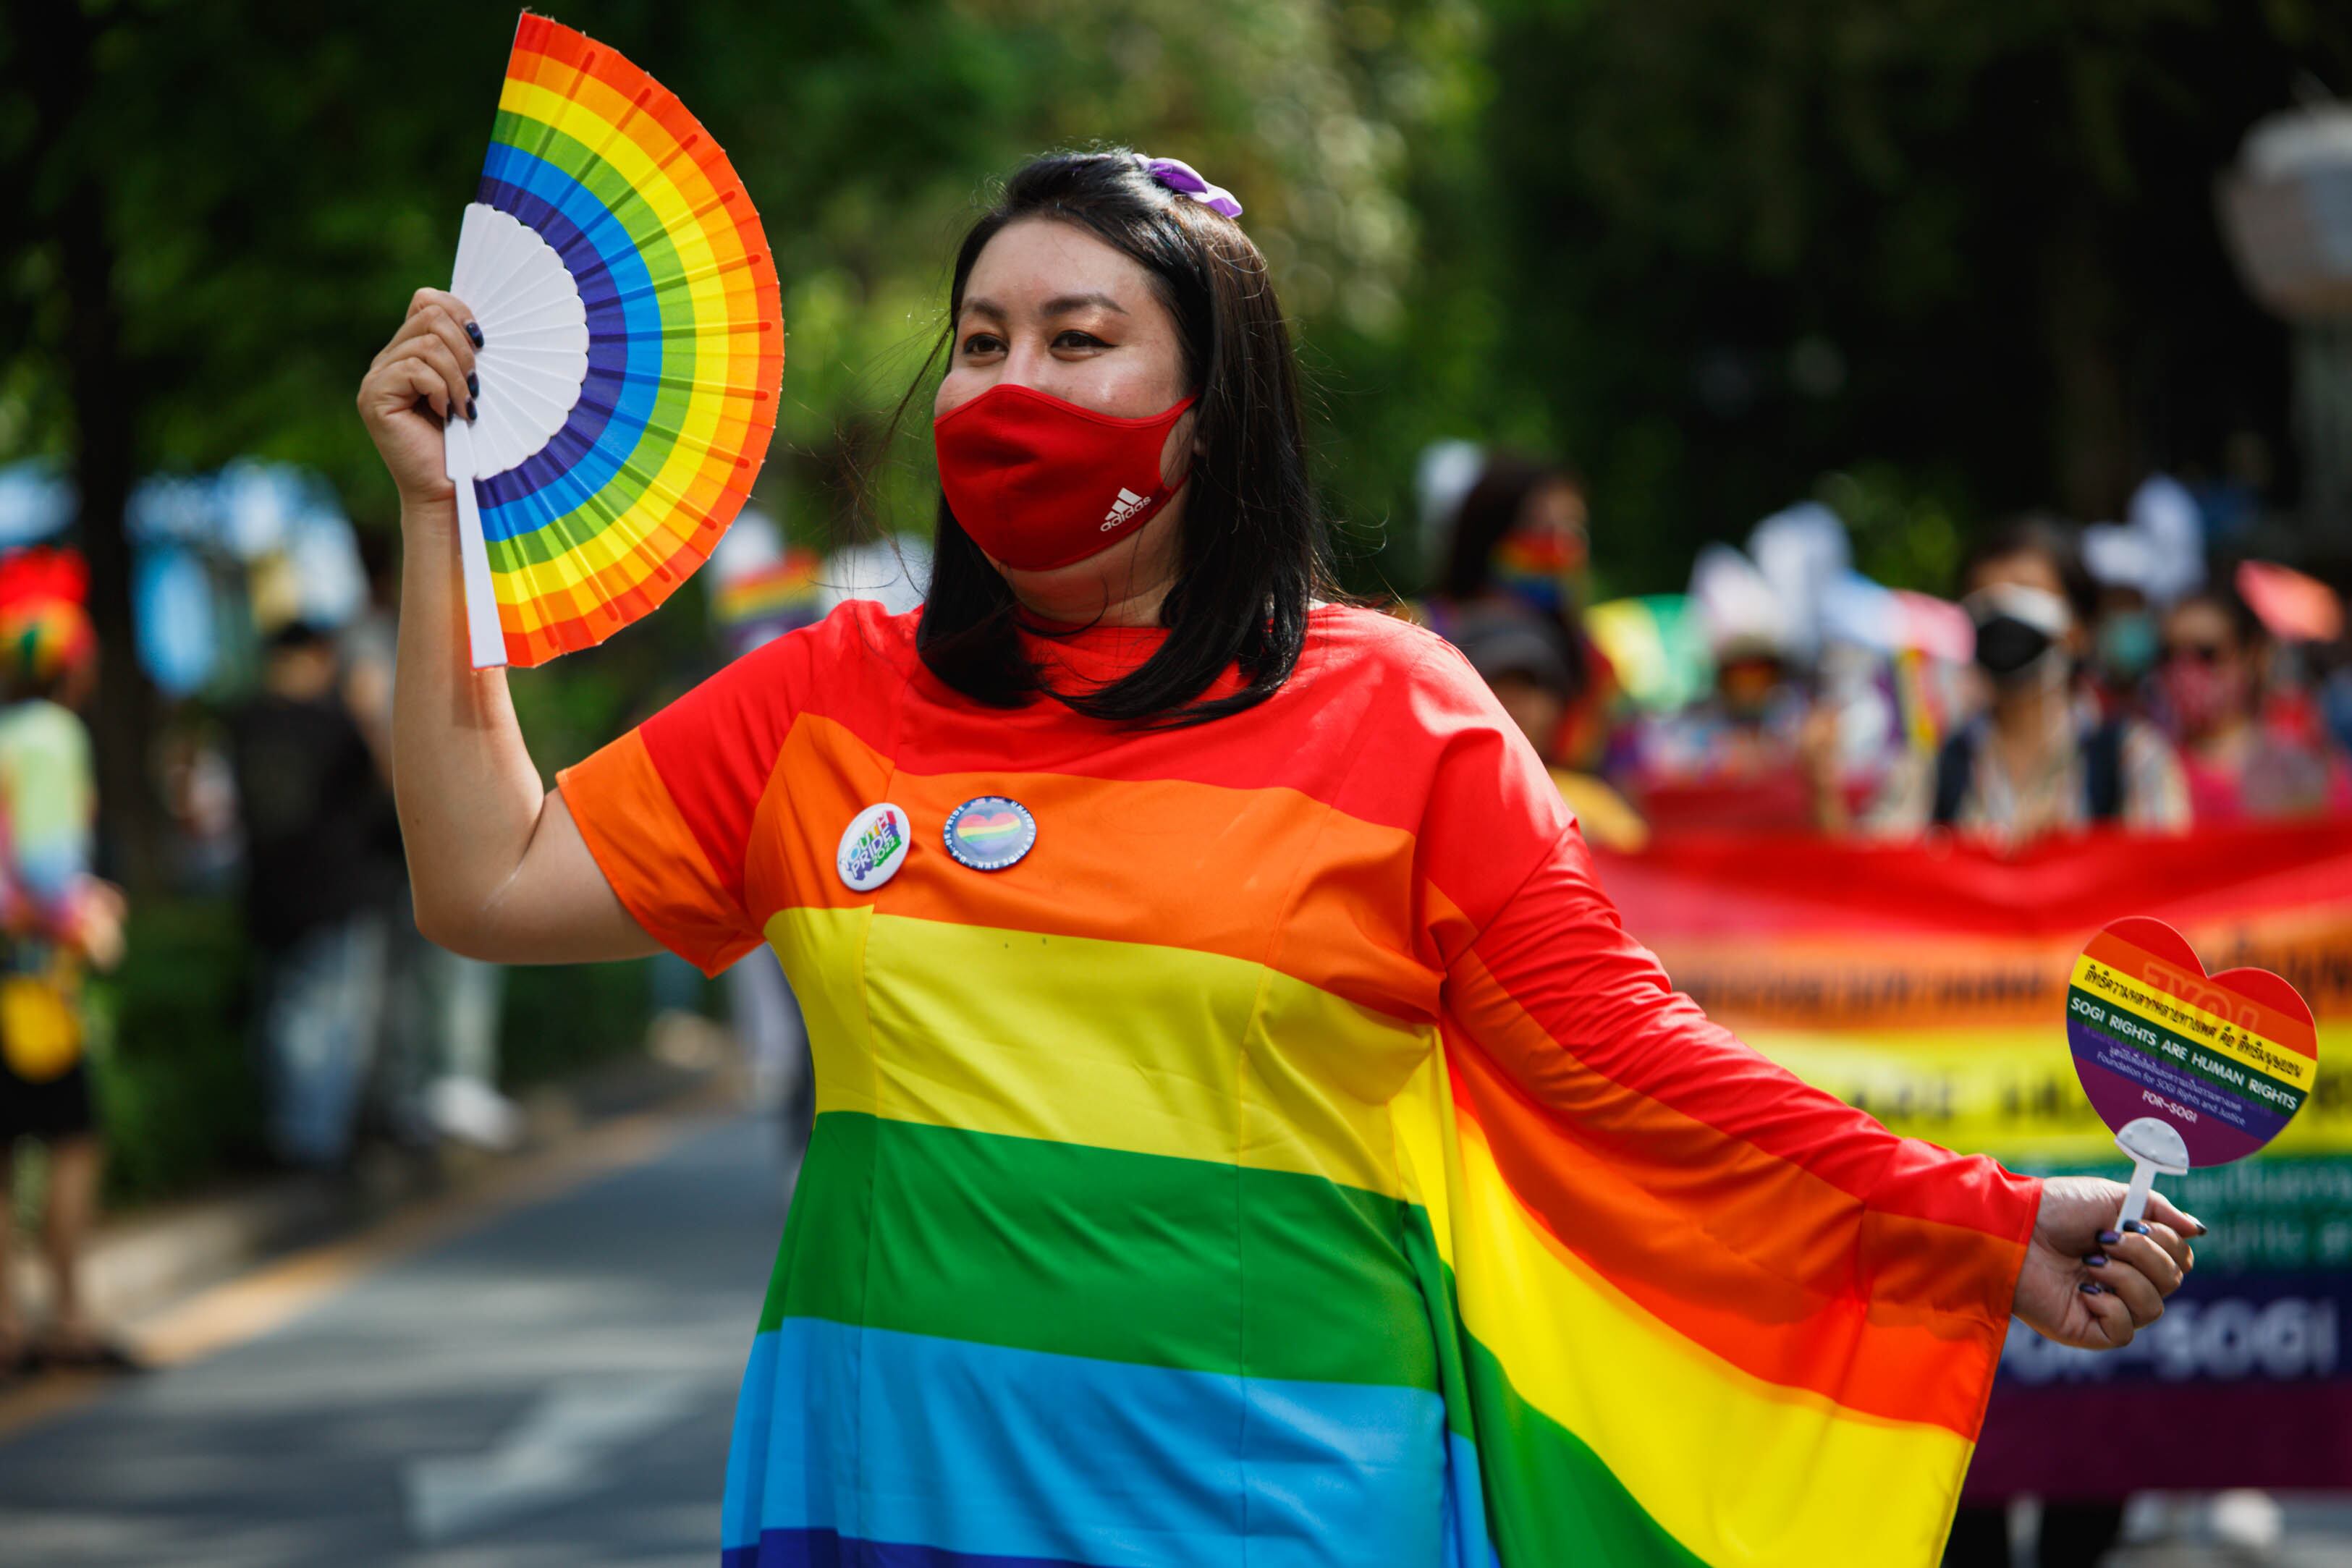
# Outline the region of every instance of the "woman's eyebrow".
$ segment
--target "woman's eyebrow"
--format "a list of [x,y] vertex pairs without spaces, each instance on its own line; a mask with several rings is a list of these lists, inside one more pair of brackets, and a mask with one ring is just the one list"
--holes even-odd
[[1045,302],[1041,314],[1049,317],[1062,316],[1090,308],[1102,308],[1122,315],[1129,314],[1118,301],[1106,294],[1092,292],[1088,293],[1058,296]]
[[[1039,312],[1042,317],[1054,318],[1094,308],[1108,310],[1123,316],[1129,314],[1118,301],[1107,294],[1089,292],[1057,296],[1044,302]],[[981,315],[1001,324],[1009,319],[1008,311],[992,299],[975,297],[963,301],[962,311],[965,315]]]

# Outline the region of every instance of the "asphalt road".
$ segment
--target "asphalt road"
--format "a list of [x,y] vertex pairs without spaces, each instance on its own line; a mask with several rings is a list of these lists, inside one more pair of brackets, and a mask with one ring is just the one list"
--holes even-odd
[[273,1325],[268,1291],[236,1299],[258,1331],[215,1333],[220,1346],[0,1437],[0,1565],[174,1564],[191,1568],[311,1568],[323,1563],[442,1568],[713,1564],[734,1385],[751,1336],[786,1201],[772,1125],[739,1117],[695,1124],[622,1166],[412,1252],[348,1264],[329,1288],[287,1276],[306,1304]]

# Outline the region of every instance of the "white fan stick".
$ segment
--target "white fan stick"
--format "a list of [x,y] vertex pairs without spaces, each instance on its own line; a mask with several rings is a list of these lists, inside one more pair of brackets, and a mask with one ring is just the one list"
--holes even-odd
[[472,426],[455,413],[445,427],[445,473],[453,482],[457,498],[461,570],[471,664],[478,670],[509,664],[475,484],[476,457]]
[[2188,1151],[2180,1133],[2168,1123],[2154,1117],[2142,1117],[2126,1124],[2116,1135],[2117,1146],[2135,1162],[2118,1226],[2142,1220],[2157,1174],[2181,1175],[2189,1169]]
[[477,420],[451,419],[445,430],[445,472],[457,489],[462,574],[471,660],[477,669],[507,664],[506,643],[476,482],[511,470],[535,455],[565,425],[587,377],[589,340],[585,308],[572,274],[558,253],[534,230],[507,213],[477,202],[464,214],[451,290],[472,312],[484,339],[475,359]]

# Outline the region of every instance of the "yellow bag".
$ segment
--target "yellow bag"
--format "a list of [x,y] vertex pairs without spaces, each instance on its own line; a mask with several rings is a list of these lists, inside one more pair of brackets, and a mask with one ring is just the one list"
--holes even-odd
[[71,994],[59,979],[50,975],[22,974],[0,977],[0,1053],[16,1077],[32,1084],[56,1080],[69,1071],[80,1056],[84,1040],[81,1017]]

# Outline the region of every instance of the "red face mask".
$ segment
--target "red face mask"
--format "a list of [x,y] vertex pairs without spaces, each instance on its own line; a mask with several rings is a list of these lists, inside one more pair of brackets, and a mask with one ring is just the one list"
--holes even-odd
[[1173,497],[1190,473],[1169,485],[1161,479],[1160,456],[1171,430],[1197,400],[1188,397],[1154,417],[1120,418],[1101,414],[1020,385],[1001,382],[934,421],[935,444],[942,491],[957,521],[990,558],[1018,570],[1042,570],[1069,565],[1098,552],[1142,525]]

